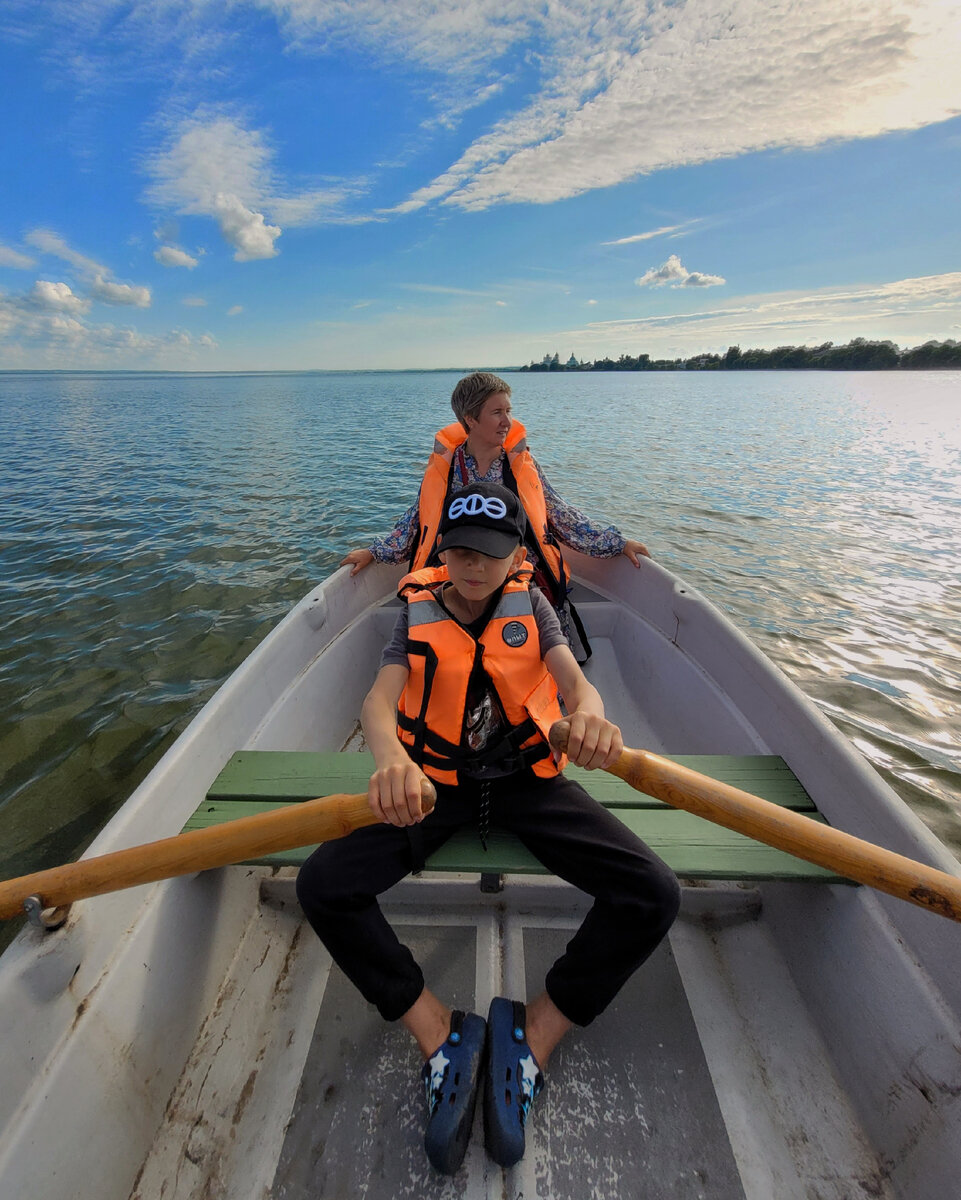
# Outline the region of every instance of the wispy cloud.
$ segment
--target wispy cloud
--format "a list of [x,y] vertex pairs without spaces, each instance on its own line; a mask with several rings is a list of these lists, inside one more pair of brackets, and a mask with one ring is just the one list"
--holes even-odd
[[[341,47],[417,70],[418,86],[434,98],[437,115],[426,126],[453,125],[467,109],[507,92],[506,84],[523,69],[527,102],[490,125],[450,166],[387,212],[404,212],[438,202],[471,210],[509,202],[548,203],[655,171],[775,148],[803,147],[915,128],[952,117],[961,109],[961,7],[938,0],[807,0],[802,6],[767,0],[734,0],[722,6],[685,0],[446,0],[239,0],[226,20],[220,7],[200,0],[175,4],[162,0],[132,8],[122,0],[52,0],[61,68],[89,76],[115,69],[163,71],[175,47],[192,69],[178,73],[178,82],[229,77],[245,24],[271,13],[291,53],[336,54]],[[323,220],[364,220],[340,212],[340,203],[362,184],[300,187],[273,178],[273,155],[265,135],[244,127],[243,121],[197,109],[150,162],[154,202],[214,218],[242,261],[275,256],[281,228]],[[669,227],[612,243],[677,232]]]
[[583,336],[601,345],[614,339],[620,345],[625,338],[691,334],[702,349],[710,341],[749,339],[756,345],[836,339],[839,330],[868,327],[871,336],[893,336],[880,331],[899,325],[907,329],[910,321],[920,317],[931,324],[941,320],[946,328],[961,310],[961,271],[937,275],[908,278],[885,283],[819,289],[811,292],[787,292],[733,298],[727,305],[681,313],[650,315],[591,323],[580,331],[566,331],[562,336]]
[[402,283],[397,286],[405,290],[423,293],[434,294],[489,298],[490,293],[483,290],[461,288],[453,286],[412,283]]
[[869,137],[949,119],[961,106],[961,79],[955,67],[961,46],[961,9],[930,0],[809,0],[803,6],[772,4],[767,0],[739,0],[722,7],[657,0],[643,8],[630,0],[604,5],[563,0],[549,8],[550,20],[542,27],[544,80],[540,94],[523,110],[505,119],[473,143],[453,165],[398,208],[408,210],[438,201],[470,210],[507,202],[548,203],[655,171],[779,147],[811,147],[831,140]]
[[339,206],[362,190],[362,184],[342,184],[298,190],[276,177],[275,153],[262,131],[248,128],[233,116],[201,109],[176,127],[164,148],[149,158],[145,167],[154,180],[147,190],[147,200],[163,208],[173,208],[177,213],[206,216],[215,219],[225,240],[235,249],[234,260],[244,262],[275,257],[279,252],[276,244],[282,233],[282,225],[293,226],[327,222],[363,222],[374,218],[344,214]]
[[28,232],[24,239],[27,243],[39,250],[67,262],[84,275],[93,277],[106,276],[111,273],[107,267],[73,249],[62,236],[49,229],[38,228]]
[[693,272],[686,269],[677,255],[672,255],[659,267],[651,268],[634,282],[640,287],[650,286],[659,287],[663,286],[680,287],[707,287],[723,285],[727,282],[723,277],[695,271]]
[[510,47],[527,39],[544,22],[543,6],[528,0],[446,0],[442,6],[431,0],[317,0],[257,0],[261,7],[273,11],[294,45],[328,45],[339,42],[353,47],[358,44],[392,60],[417,62],[437,72],[483,72]]
[[16,269],[29,269],[35,265],[35,260],[29,256],[0,243],[0,266],[10,267]]
[[679,224],[661,227],[657,229],[601,243],[603,245],[624,245],[643,242],[664,236],[670,237],[688,229],[699,223],[698,221],[690,221]]
[[182,303],[184,306],[191,307],[206,307],[208,302],[203,297],[195,296],[188,296],[183,298]]

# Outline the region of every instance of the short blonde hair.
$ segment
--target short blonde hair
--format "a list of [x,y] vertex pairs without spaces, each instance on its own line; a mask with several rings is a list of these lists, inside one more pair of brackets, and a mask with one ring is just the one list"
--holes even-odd
[[467,416],[477,420],[484,405],[491,395],[499,393],[511,394],[511,388],[505,381],[493,373],[485,372],[475,372],[459,380],[451,396],[451,406],[459,422],[467,430]]

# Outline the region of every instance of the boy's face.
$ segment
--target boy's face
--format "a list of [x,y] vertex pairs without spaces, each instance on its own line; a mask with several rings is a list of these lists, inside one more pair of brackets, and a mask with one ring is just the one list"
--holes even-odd
[[452,585],[461,597],[469,601],[483,603],[503,584],[510,572],[520,566],[524,556],[523,547],[519,547],[505,558],[494,558],[476,550],[462,547],[453,547],[441,552],[439,556],[446,566]]

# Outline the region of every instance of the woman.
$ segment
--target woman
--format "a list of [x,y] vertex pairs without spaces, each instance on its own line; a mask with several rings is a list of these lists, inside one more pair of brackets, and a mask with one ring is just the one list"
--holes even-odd
[[478,371],[458,381],[450,401],[458,422],[439,430],[417,499],[388,536],[376,539],[368,548],[351,550],[340,565],[350,565],[352,576],[374,561],[394,564],[409,558],[412,571],[432,564],[440,518],[446,496],[476,482],[505,484],[521,498],[528,520],[527,550],[535,572],[534,578],[558,612],[571,644],[570,612],[587,655],[589,651],[581,626],[567,599],[570,577],[560,551],[561,543],[594,557],[614,557],[623,554],[638,568],[642,556],[651,556],[643,543],[625,538],[614,526],[603,527],[566,503],[550,486],[527,447],[525,428],[511,416],[510,385],[494,374]]

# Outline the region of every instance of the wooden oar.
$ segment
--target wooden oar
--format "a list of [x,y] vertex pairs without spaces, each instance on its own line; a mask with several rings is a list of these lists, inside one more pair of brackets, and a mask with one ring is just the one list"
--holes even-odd
[[[246,817],[24,876],[0,883],[0,920],[22,914],[27,898],[39,897],[39,909],[60,908],[74,901],[183,874],[188,874],[346,836],[354,830],[377,822],[365,794],[337,794]],[[423,782],[424,809],[430,812],[437,796],[428,781]]]
[[[684,810],[830,870],[843,877],[859,882],[957,921],[961,921],[961,879],[865,841],[675,763],[652,752],[625,748],[615,763],[607,769],[635,789]],[[559,720],[550,731],[552,745],[563,752],[568,744],[569,722]]]

